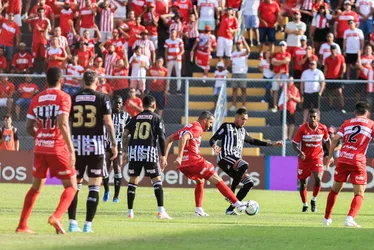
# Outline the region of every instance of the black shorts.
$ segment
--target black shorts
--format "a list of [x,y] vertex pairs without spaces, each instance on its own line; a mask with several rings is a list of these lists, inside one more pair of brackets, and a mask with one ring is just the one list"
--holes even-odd
[[78,179],[82,179],[84,176],[85,171],[87,171],[87,176],[90,178],[96,178],[103,177],[107,176],[107,170],[106,166],[105,157],[104,155],[91,155],[87,156],[76,156],[76,164],[75,169],[76,167],[77,177]]
[[[327,92],[329,90],[334,90],[338,89],[343,88],[343,83],[339,82],[326,82],[326,88]],[[326,77],[326,80],[337,80],[335,79],[327,79]]]
[[161,171],[160,167],[158,163],[146,162],[138,162],[130,161],[128,167],[128,173],[130,177],[139,176],[140,176],[141,172],[144,166],[145,172],[145,176],[152,178],[154,178],[160,176],[161,176]]
[[[226,174],[235,179],[243,177],[242,176],[243,171],[239,171],[240,168],[243,167],[247,167],[248,169],[248,163],[243,160],[240,158],[233,156],[226,156],[218,160],[218,165]],[[244,172],[245,172],[248,170],[246,169]]]
[[[296,123],[295,120],[295,115],[290,113],[287,109],[286,121],[287,125],[291,125]],[[280,111],[280,120],[282,124],[283,121],[283,111]]]
[[358,54],[351,54],[347,53],[345,58],[346,64],[356,64],[358,58]]
[[317,28],[315,31],[313,39],[314,42],[318,42],[321,43],[326,42],[326,39],[327,35],[330,31],[330,29],[329,28],[319,29]]
[[150,94],[151,95],[154,97],[155,97],[156,101],[156,107],[160,110],[164,110],[164,109],[166,105],[166,97],[164,93],[165,92],[155,92],[151,91]]
[[320,97],[318,92],[314,93],[304,93],[304,97],[303,108],[305,109],[309,109],[314,108],[319,109],[320,107]]
[[307,28],[309,24],[311,24],[313,17],[309,15],[305,14],[302,14],[301,17],[301,21],[305,23],[307,26]]
[[[355,86],[355,93],[360,93],[364,92],[365,94],[367,85],[368,84],[364,83],[360,82],[362,83],[356,83]],[[362,80],[367,81],[367,79],[364,79],[361,77],[360,76],[358,80]]]
[[343,49],[343,43],[344,39],[342,38],[335,38],[335,42],[338,44],[341,49]]

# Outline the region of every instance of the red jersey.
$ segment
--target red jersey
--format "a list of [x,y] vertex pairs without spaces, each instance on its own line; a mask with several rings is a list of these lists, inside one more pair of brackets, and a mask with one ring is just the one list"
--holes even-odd
[[17,70],[22,71],[27,69],[33,67],[33,60],[32,56],[28,53],[21,54],[20,52],[14,55],[12,61],[12,66],[16,68]]
[[14,96],[13,95],[15,90],[15,86],[11,82],[7,82],[6,86],[3,85],[3,83],[0,83],[0,98],[5,98]]
[[144,10],[145,7],[146,9],[146,0],[135,0],[131,1],[130,9],[133,11],[134,11],[135,16],[140,16],[140,15]]
[[97,74],[99,76],[105,76],[105,68],[101,67],[98,67],[94,66],[93,69]]
[[23,83],[18,86],[18,90],[19,90],[21,94],[20,98],[31,99],[33,96],[38,90],[38,86],[36,84],[32,83]]
[[318,164],[323,166],[323,154],[324,156],[323,147],[323,140],[328,140],[329,136],[328,131],[326,126],[320,123],[319,122],[317,126],[314,130],[310,128],[308,123],[304,123],[304,124],[300,126],[295,135],[293,141],[296,143],[300,144],[300,149],[305,155],[305,160],[302,160],[299,156],[298,161],[299,165],[308,166]]
[[187,142],[184,149],[183,150],[183,154],[182,163],[180,167],[183,167],[192,166],[199,163],[203,158],[200,154],[200,150],[201,138],[203,133],[203,129],[198,121],[195,121],[181,129],[175,133],[173,135],[174,140],[179,140],[179,138],[183,136],[186,133],[190,133],[192,138],[188,141]]
[[[35,18],[35,19],[30,20],[30,23],[33,27],[33,43],[38,43],[47,44],[47,40],[45,37],[44,32],[49,26],[50,28],[50,23],[48,19],[44,18],[46,19]],[[38,27],[42,29],[42,31],[38,31],[37,28]]]
[[20,30],[18,25],[14,22],[11,22],[7,20],[3,17],[1,17],[0,20],[2,22],[1,29],[0,44],[4,46],[14,47],[14,39],[16,36],[16,35],[20,34]]
[[[374,59],[374,55],[370,55],[368,56],[364,54],[365,55],[361,55],[361,62],[362,66],[370,70],[371,68],[372,70],[372,62]],[[368,79],[367,75],[362,71],[360,71],[359,76],[360,78],[364,79]]]
[[45,11],[45,17],[49,19],[51,18],[51,14],[53,14],[54,13],[52,8],[49,5],[45,4],[43,5],[45,6],[41,6],[37,4],[31,9],[30,14],[35,14],[33,15],[37,16],[37,11],[39,8],[43,8]]
[[91,8],[92,7],[85,7],[80,10],[81,23],[80,26],[82,28],[90,29],[88,28],[93,28],[95,24],[95,17],[94,13]]
[[220,25],[217,36],[219,37],[223,37],[228,39],[233,40],[234,36],[234,34],[233,33],[228,31],[228,29],[232,29],[233,30],[238,28],[239,27],[239,23],[236,17],[232,16],[234,17],[227,17],[223,19]]
[[129,33],[130,38],[129,39],[128,46],[131,47],[132,47],[134,42],[139,39],[136,35],[140,35],[143,30],[144,32],[145,28],[145,27],[141,25],[137,26],[138,25],[129,25],[130,32]]
[[294,65],[295,70],[301,71],[303,66],[298,63],[303,59],[306,54],[307,50],[307,47],[301,47],[297,49],[296,48],[295,55],[295,67]]
[[[20,0],[8,0],[8,5],[6,9],[6,14],[12,13],[16,15],[19,14],[21,14],[22,6],[22,1]],[[6,1],[2,1],[3,3]]]
[[0,69],[5,70],[7,67],[7,61],[4,55],[3,55],[1,56],[0,57]]
[[[297,104],[297,102],[292,99],[287,99],[287,107],[286,107],[290,114],[294,114],[296,110]],[[300,92],[298,88],[297,88],[295,84],[290,87],[288,85],[287,90],[287,94],[293,95],[294,97],[299,98],[300,98]],[[283,100],[284,99],[281,99],[284,96],[281,96],[279,105],[281,111],[282,109],[283,111],[283,105],[284,107]]]
[[325,68],[327,65],[327,69],[326,76],[325,74],[326,79],[340,79],[341,73],[342,65],[345,64],[345,59],[343,55],[337,54],[335,58],[331,57],[333,56],[331,55],[325,59]]
[[142,101],[139,97],[135,97],[134,99],[130,98],[126,100],[125,107],[126,111],[130,114],[131,117],[134,117],[140,113],[140,112],[131,106],[130,107],[130,102],[133,102],[136,106],[141,107],[142,107]]
[[58,56],[56,57],[62,57],[66,58],[67,54],[64,48],[60,47],[52,48],[54,47],[49,47],[46,52],[45,59],[46,57],[49,61],[48,64],[48,68],[53,67],[55,66],[60,68],[62,67],[65,60],[57,60],[52,57]]
[[160,15],[167,14],[167,10],[168,6],[170,9],[171,5],[170,1],[166,0],[155,0],[155,11]]
[[175,5],[179,7],[179,12],[182,18],[182,19],[183,22],[187,22],[189,19],[190,10],[194,9],[193,8],[193,5],[191,1],[192,0],[176,0],[173,5]]
[[258,11],[260,12],[261,18],[268,24],[266,25],[260,21],[259,26],[260,27],[264,27],[273,28],[277,20],[277,16],[280,11],[280,9],[279,4],[275,2],[271,3],[261,2],[259,6]]
[[212,49],[212,48],[216,47],[216,40],[215,36],[211,34],[201,33],[200,33],[196,40],[198,43],[198,45],[197,50],[204,53],[210,54]]
[[158,27],[151,21],[154,21],[158,23],[160,17],[159,14],[155,13],[154,12],[152,16],[152,14],[151,12],[147,12],[143,17],[144,17],[144,23],[150,23],[146,25],[145,26],[149,34],[149,36],[157,36],[158,34]]
[[110,95],[114,94],[113,93],[113,90],[111,86],[111,85],[106,82],[107,83],[101,84],[100,83],[97,87],[96,91]]
[[[289,72],[289,64],[285,64],[278,66],[274,66],[274,71],[275,73],[279,73],[279,72],[283,71],[284,74],[288,74]],[[286,58],[290,58],[291,60],[291,54],[288,52],[277,52],[275,58],[278,60],[284,60]]]
[[67,147],[57,123],[57,116],[64,114],[69,116],[71,107],[71,99],[69,95],[59,89],[53,88],[49,88],[33,98],[26,117],[29,119],[35,120],[37,124],[37,129],[35,137],[34,151],[35,153],[56,154],[63,148]]
[[226,7],[230,7],[234,9],[238,9],[239,11],[242,1],[243,0],[227,0],[226,3]]
[[74,18],[74,12],[70,7],[68,10],[62,9],[60,13],[60,24],[61,32],[65,37],[70,31],[71,33],[71,26],[69,25],[69,21],[72,21]]
[[78,59],[78,65],[82,66],[83,68],[87,68],[89,64],[90,59],[93,55],[93,53],[89,50],[83,51],[79,50],[77,53]]
[[[129,87],[128,80],[129,79],[125,79],[121,78],[119,79],[111,79],[113,80],[112,83],[113,90],[118,90],[125,89]],[[129,70],[128,68],[118,69],[119,68],[114,68],[113,72],[113,76],[126,77],[128,76]]]
[[343,38],[344,34],[344,33],[349,27],[348,20],[354,20],[357,24],[359,21],[359,19],[357,13],[353,11],[345,11],[339,15],[336,20],[335,23],[337,23],[337,37],[335,38]]
[[78,42],[84,41],[84,42],[88,43],[88,47],[87,49],[93,53],[94,53],[95,45],[97,42],[98,41],[94,38],[86,39],[82,37],[79,37],[78,40]]
[[352,118],[345,121],[337,133],[338,134],[343,137],[343,145],[340,150],[340,154],[337,162],[347,164],[361,168],[366,168],[366,155],[367,149],[371,140],[374,135],[374,121],[366,118],[360,117],[355,117],[357,118]]
[[106,49],[107,48],[111,45],[114,45],[115,47],[115,51],[121,59],[122,58],[124,57],[124,46],[126,43],[126,39],[121,37],[120,38],[108,40]]
[[[165,91],[165,80],[163,79],[157,79],[155,80],[150,82],[150,91],[158,92],[162,92]],[[149,72],[149,76],[156,77],[167,77],[168,73],[168,70],[164,67],[158,68],[155,66],[154,66],[150,68]]]

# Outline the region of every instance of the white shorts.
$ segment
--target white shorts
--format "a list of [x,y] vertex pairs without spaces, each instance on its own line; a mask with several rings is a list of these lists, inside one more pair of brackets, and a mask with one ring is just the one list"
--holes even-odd
[[217,51],[216,55],[219,57],[223,57],[225,54],[227,57],[231,57],[231,53],[233,44],[233,40],[228,39],[223,37],[218,37],[217,44]]
[[8,105],[7,104],[8,98],[0,98],[0,107],[7,107]]
[[83,32],[86,30],[90,31],[89,32],[89,37],[93,38],[95,34],[95,30],[97,29],[94,28],[80,28],[80,36],[83,37]]
[[[14,21],[20,28],[22,25],[21,15],[19,14],[15,14],[14,17]],[[6,14],[6,18],[8,21],[8,14]]]

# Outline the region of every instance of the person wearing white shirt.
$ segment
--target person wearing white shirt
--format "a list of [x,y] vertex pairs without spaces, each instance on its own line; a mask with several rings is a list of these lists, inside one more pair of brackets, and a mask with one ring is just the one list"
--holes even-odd
[[325,78],[323,72],[317,68],[317,61],[310,61],[309,65],[309,69],[306,70],[302,73],[300,89],[301,95],[304,99],[303,105],[304,111],[303,118],[306,123],[308,115],[308,110],[313,108],[318,110],[319,114],[320,104],[320,96],[322,95],[325,88]]
[[300,40],[300,36],[304,35],[304,34],[306,30],[306,24],[300,20],[301,18],[301,14],[299,11],[295,11],[294,14],[293,19],[294,20],[286,24],[285,32],[287,35],[287,42],[286,40],[287,46],[287,52],[288,52],[293,56],[294,56],[294,52],[298,49],[297,48],[301,46]]
[[[259,38],[259,20],[257,15],[258,13],[258,9],[260,2],[260,0],[246,0],[244,9],[243,10],[245,27],[247,31],[250,43],[251,44],[248,45],[253,46],[253,34],[254,32],[256,35],[257,45],[260,45]],[[253,32],[252,34],[251,30],[251,28]]]
[[198,30],[204,31],[206,25],[209,25],[214,31],[216,27],[216,23],[215,16],[216,15],[218,19],[217,21],[219,22],[219,17],[220,17],[218,8],[218,4],[217,0],[198,0],[197,7],[197,12],[199,17],[198,22]]
[[364,36],[362,30],[356,28],[355,23],[352,19],[348,21],[349,25],[349,29],[345,30],[343,38],[344,38],[343,47],[344,54],[347,66],[347,72],[346,70],[347,79],[350,79],[351,68],[350,65],[355,65],[357,61],[358,56],[357,51],[363,51],[364,43]]
[[221,88],[225,83],[226,85],[226,80],[228,76],[229,72],[225,69],[225,66],[223,62],[221,61],[217,63],[217,69],[214,73],[214,78],[216,79],[214,87],[214,100],[215,106],[214,104],[215,109],[217,104],[218,98]]
[[144,95],[146,80],[145,78],[150,65],[148,57],[142,54],[143,49],[142,46],[136,46],[134,52],[133,56],[130,58],[129,63],[131,66],[131,76],[134,77],[138,77],[138,79],[131,79],[130,84],[130,88],[135,88],[135,89],[140,91],[142,98]]
[[334,34],[332,33],[328,33],[327,36],[327,42],[322,44],[319,50],[319,54],[320,58],[319,58],[322,63],[322,65],[324,65],[324,61],[327,57],[331,55],[331,45],[335,45],[337,53],[342,55],[340,46],[336,43],[332,42],[334,41]]
[[372,32],[372,28],[373,22],[372,17],[374,13],[374,1],[372,0],[357,0],[356,3],[356,11],[359,16],[360,21],[360,25],[359,27],[363,32],[366,36],[371,34]]
[[271,99],[271,91],[270,91],[272,87],[272,79],[274,78],[275,74],[271,68],[271,53],[272,52],[269,51],[265,52],[265,55],[264,59],[261,60],[259,65],[258,68],[263,74],[263,79],[265,79],[270,80],[265,83],[265,94],[261,102],[266,102],[270,103]]

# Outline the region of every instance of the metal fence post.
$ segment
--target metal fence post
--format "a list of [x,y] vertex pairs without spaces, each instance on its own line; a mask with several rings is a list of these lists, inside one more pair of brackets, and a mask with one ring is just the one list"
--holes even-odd
[[282,123],[282,139],[283,143],[282,152],[282,156],[285,157],[286,155],[286,144],[287,132],[288,132],[286,128],[287,126],[287,88],[288,83],[287,81],[283,83],[283,98]]
[[188,120],[189,116],[189,81],[187,78],[185,81],[185,125],[188,125],[189,123],[189,118]]

